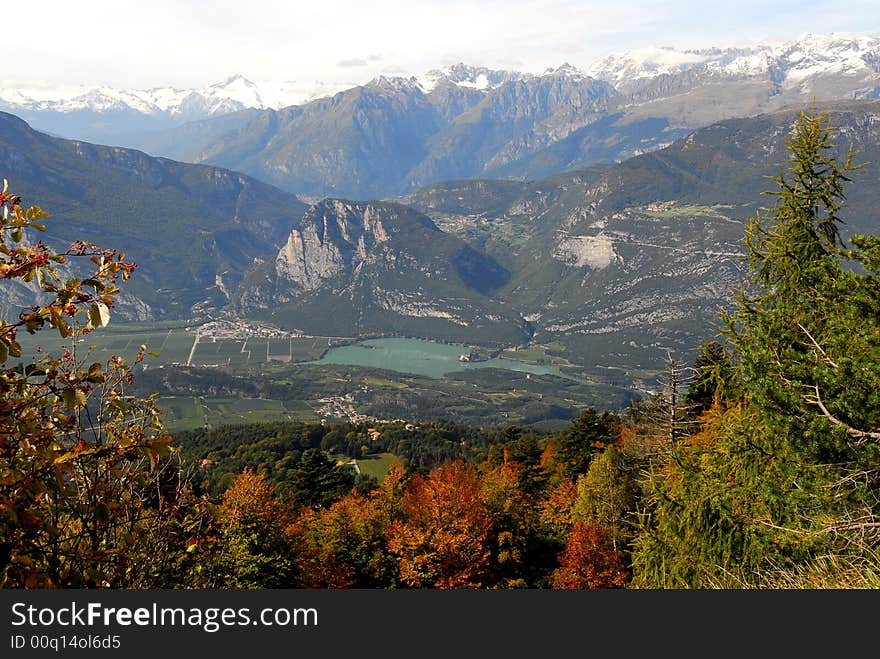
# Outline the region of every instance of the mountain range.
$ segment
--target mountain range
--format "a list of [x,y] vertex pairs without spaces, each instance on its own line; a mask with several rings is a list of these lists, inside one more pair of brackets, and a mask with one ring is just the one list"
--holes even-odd
[[25,119],[36,128],[59,136],[123,146],[152,132],[169,129],[190,122],[246,110],[273,109],[306,103],[353,86],[345,83],[278,81],[254,82],[237,73],[221,82],[198,89],[182,89],[167,87],[133,90],[113,88],[108,86],[52,88],[43,84],[7,83],[0,86],[0,108]]
[[[699,342],[717,337],[719,314],[745,274],[741,241],[745,222],[774,201],[762,193],[773,186],[768,177],[777,175],[786,167],[786,141],[803,107],[743,119],[726,120],[699,130],[667,147],[617,164],[570,172],[531,182],[469,180],[444,183],[398,199],[429,215],[440,228],[459,236],[494,258],[513,275],[495,295],[513,306],[533,325],[533,343],[564,346],[564,353],[611,376],[624,363],[630,374],[660,364],[667,350],[684,355]],[[859,151],[855,160],[866,165],[853,174],[847,193],[844,234],[878,232],[880,221],[876,211],[880,198],[880,100],[827,103],[842,157],[851,146]]]
[[[469,179],[442,183],[391,200],[362,202],[329,197],[308,207],[295,196],[234,171],[155,158],[138,151],[56,138],[34,131],[14,116],[0,113],[0,167],[16,191],[52,210],[50,243],[81,238],[124,249],[140,264],[122,311],[131,318],[188,318],[230,312],[316,333],[335,335],[408,335],[487,345],[540,344],[603,381],[630,385],[659,365],[666,350],[686,351],[714,335],[720,308],[743,274],[741,239],[744,221],[772,202],[761,194],[785,163],[785,141],[803,107],[721,122],[696,131],[669,146],[613,165],[598,165],[533,181]],[[880,207],[880,99],[827,103],[842,148],[855,147],[866,166],[856,172],[845,213],[847,231],[877,231],[876,208]]]
[[367,199],[403,194],[440,181],[475,177],[532,179],[597,163],[613,163],[663,147],[699,128],[727,118],[751,116],[797,103],[876,97],[880,86],[880,38],[863,36],[810,36],[773,48],[686,52],[660,50],[643,55],[631,53],[603,59],[585,72],[567,64],[537,75],[487,71],[462,65],[422,78],[381,78],[310,103],[278,110],[264,109],[258,115],[234,114],[236,125],[220,128],[215,118],[155,135],[135,146],[156,154],[191,162],[204,162],[244,172],[302,196],[320,199],[327,196]]
[[[95,91],[63,102],[10,106],[11,91],[0,92],[10,110],[48,132],[96,141],[94,131],[82,122],[111,127],[118,117],[128,128],[109,137],[111,143],[182,161],[215,165],[240,171],[314,201],[329,196],[366,200],[404,194],[440,181],[476,177],[533,179],[597,163],[612,163],[668,145],[697,128],[728,118],[750,116],[795,104],[880,96],[880,36],[855,34],[806,35],[774,46],[676,51],[668,48],[648,48],[609,55],[581,69],[566,64],[540,74],[493,70],[459,64],[412,78],[380,77],[364,85],[314,88],[311,93],[328,96],[311,100],[279,92],[279,86],[256,85],[238,76],[203,90]],[[129,120],[137,114],[145,119],[136,131]]]

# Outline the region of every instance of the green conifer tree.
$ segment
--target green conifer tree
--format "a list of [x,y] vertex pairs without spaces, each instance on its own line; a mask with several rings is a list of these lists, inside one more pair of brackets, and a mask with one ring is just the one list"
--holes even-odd
[[653,495],[654,506],[637,541],[634,563],[637,585],[704,586],[738,580],[745,583],[770,566],[780,569],[807,562],[824,553],[839,553],[872,546],[877,525],[877,447],[880,436],[880,295],[878,238],[853,237],[854,250],[847,249],[841,238],[841,211],[845,200],[843,186],[855,169],[852,151],[841,161],[835,154],[832,128],[826,114],[802,115],[789,141],[789,169],[774,179],[776,204],[767,215],[758,214],[747,227],[744,240],[749,267],[748,281],[734,297],[735,311],[725,318],[732,355],[734,394],[710,414],[702,431],[678,449]]

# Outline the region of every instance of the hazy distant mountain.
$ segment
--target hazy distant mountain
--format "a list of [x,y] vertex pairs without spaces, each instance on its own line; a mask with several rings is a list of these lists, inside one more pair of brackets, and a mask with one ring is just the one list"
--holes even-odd
[[[451,76],[435,78],[427,88],[416,78],[377,78],[369,83],[302,106],[262,113],[216,139],[212,145],[199,140],[187,159],[235,168],[289,190],[318,197],[333,196],[366,199],[414,189],[437,180],[482,174],[564,137],[603,114],[616,93],[607,83],[590,79],[568,66],[536,76],[477,74],[478,84]],[[186,139],[181,128],[169,134],[168,143],[182,144]],[[450,70],[468,70],[462,66]]]
[[613,163],[664,147],[700,127],[729,118],[753,116],[795,103],[880,97],[880,36],[857,34],[804,35],[783,44],[742,48],[688,50],[654,47],[607,55],[581,70],[567,64],[538,75],[459,64],[411,78],[380,77],[362,86],[284,83],[254,83],[239,75],[201,90],[156,89],[143,91],[124,91],[101,88],[79,94],[0,88],[0,105],[51,133],[136,148],[158,156],[227,167],[252,175],[289,191],[317,199],[329,196],[366,199],[409,193],[423,186],[449,179],[493,177],[532,179],[597,163]]
[[880,39],[874,35],[810,35],[773,47],[684,51],[655,48],[610,55],[582,71],[567,65],[535,75],[458,65],[412,78],[383,78],[301,106],[249,116],[239,113],[225,120],[234,124],[220,128],[215,119],[177,129],[138,145],[156,153],[238,169],[296,193],[317,197],[330,195],[365,199],[405,193],[428,184],[448,179],[491,177],[536,178],[597,163],[613,163],[666,146],[695,129],[727,118],[752,116],[794,103],[876,97],[880,83]]
[[447,84],[459,87],[472,89],[485,92],[497,88],[503,83],[530,78],[529,74],[505,70],[494,70],[483,67],[470,66],[463,63],[459,63],[445,68],[432,70],[417,79],[419,85],[425,93],[430,93],[439,86]]
[[155,88],[144,90],[124,90],[110,87],[53,89],[34,85],[6,83],[0,89],[0,110],[6,110],[29,121],[35,128],[61,136],[102,143],[110,143],[128,146],[132,136],[172,128],[181,124],[249,109],[279,108],[304,103],[336,92],[353,85],[316,82],[310,83],[269,81],[253,82],[240,75],[233,75],[224,81],[199,89]]
[[134,318],[189,317],[198,308],[223,306],[254,258],[278,250],[307,207],[294,196],[239,173],[208,166],[185,164],[146,155],[137,151],[51,137],[31,129],[24,121],[0,111],[0,174],[27,204],[38,204],[53,214],[45,240],[61,250],[78,238],[124,251],[140,266],[125,289],[127,304],[124,313]]

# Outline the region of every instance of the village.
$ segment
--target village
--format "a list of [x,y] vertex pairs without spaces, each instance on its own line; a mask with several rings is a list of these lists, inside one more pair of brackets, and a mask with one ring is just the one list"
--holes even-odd
[[221,320],[209,321],[197,327],[187,327],[185,331],[196,331],[200,339],[223,340],[239,340],[258,337],[265,338],[277,338],[282,339],[302,336],[301,332],[295,330],[289,331],[274,327],[257,323],[239,320]]
[[[321,419],[322,424],[326,424],[330,418],[344,419],[353,424],[362,425],[372,424],[377,425],[396,423],[404,425],[405,429],[411,431],[415,426],[404,419],[381,419],[358,412],[355,407],[354,395],[350,394],[336,395],[318,399],[323,405],[314,411]],[[371,440],[377,440],[381,435],[381,431],[374,427],[369,427],[367,431]]]

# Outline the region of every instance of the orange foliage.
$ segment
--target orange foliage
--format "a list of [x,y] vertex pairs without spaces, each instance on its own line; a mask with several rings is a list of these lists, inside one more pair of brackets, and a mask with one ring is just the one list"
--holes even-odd
[[388,521],[383,492],[377,491],[369,498],[353,493],[337,501],[327,509],[316,511],[306,511],[298,520],[293,531],[299,545],[299,564],[302,586],[308,588],[364,588],[390,586],[396,579],[396,568],[388,555],[384,534]]
[[566,548],[559,557],[560,567],[555,570],[553,576],[553,587],[557,589],[592,589],[621,588],[626,585],[627,575],[620,557],[614,552],[606,535],[601,527],[578,520],[574,525],[570,534]]
[[509,581],[518,582],[517,574],[521,576],[527,539],[538,523],[537,519],[534,498],[523,492],[519,487],[523,469],[519,463],[510,461],[506,450],[503,463],[490,469],[481,478],[481,489],[483,501],[493,521],[495,558],[502,573],[506,573]]
[[540,503],[541,510],[540,515],[541,522],[558,533],[563,533],[570,529],[572,522],[571,510],[578,495],[576,483],[571,479],[565,479],[549,492],[547,498]]
[[399,558],[400,577],[403,583],[411,587],[464,588],[479,588],[488,578],[492,519],[483,502],[478,474],[475,470],[459,461],[443,465],[435,469],[426,477],[415,477],[407,483],[400,503],[404,519],[392,522],[386,532],[389,551]]
[[327,542],[328,538],[323,533],[326,522],[322,518],[326,510],[318,511],[304,507],[295,523],[289,527],[289,532],[297,549],[295,553],[299,575],[299,586],[305,588],[337,589],[352,588],[355,584],[354,570],[337,559],[335,541]]
[[226,525],[241,525],[265,527],[267,526],[282,527],[291,520],[290,512],[276,499],[273,486],[261,475],[255,474],[250,469],[246,469],[237,476],[230,487],[224,494],[222,502],[218,508],[219,516]]

